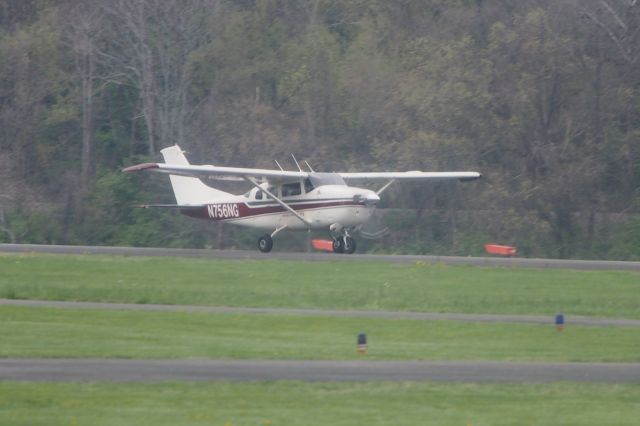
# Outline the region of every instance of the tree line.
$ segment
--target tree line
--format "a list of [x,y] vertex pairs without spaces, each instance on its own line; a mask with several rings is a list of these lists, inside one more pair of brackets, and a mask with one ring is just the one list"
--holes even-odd
[[[480,183],[396,186],[388,191],[377,224],[390,230],[385,236],[362,245],[370,251],[452,254],[481,254],[484,241],[514,244],[527,256],[640,259],[640,4],[634,0],[343,0],[4,0],[0,5],[0,241],[71,244],[115,244],[202,247],[253,247],[253,233],[191,220],[166,212],[137,211],[130,206],[146,202],[173,202],[168,183],[158,176],[124,176],[119,169],[134,162],[159,160],[157,151],[176,142],[188,150],[194,162],[267,168],[292,153],[309,161],[317,170],[479,170],[485,177]],[[305,236],[292,238],[292,246],[306,244]]]

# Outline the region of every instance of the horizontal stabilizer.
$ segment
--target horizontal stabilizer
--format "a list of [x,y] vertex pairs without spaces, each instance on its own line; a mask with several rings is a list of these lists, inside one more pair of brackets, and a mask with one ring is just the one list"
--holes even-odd
[[147,204],[143,205],[138,205],[133,207],[138,208],[166,208],[187,209],[200,209],[206,206],[204,205],[189,205],[169,204]]

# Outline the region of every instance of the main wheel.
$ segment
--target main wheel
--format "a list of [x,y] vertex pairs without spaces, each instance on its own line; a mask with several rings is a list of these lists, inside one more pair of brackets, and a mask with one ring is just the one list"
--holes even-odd
[[265,253],[270,252],[273,246],[273,240],[269,234],[265,234],[258,239],[258,247],[261,252]]
[[356,243],[354,239],[352,237],[346,236],[343,243],[344,247],[344,253],[351,254],[355,252],[356,248]]
[[339,237],[334,239],[332,244],[333,252],[336,253],[344,253],[344,242],[342,238]]

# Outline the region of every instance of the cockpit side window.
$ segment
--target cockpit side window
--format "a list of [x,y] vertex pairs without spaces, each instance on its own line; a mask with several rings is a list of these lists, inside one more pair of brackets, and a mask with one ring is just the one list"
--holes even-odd
[[293,183],[283,184],[281,188],[282,192],[282,196],[285,197],[299,195],[301,194],[301,189],[300,182],[295,182]]

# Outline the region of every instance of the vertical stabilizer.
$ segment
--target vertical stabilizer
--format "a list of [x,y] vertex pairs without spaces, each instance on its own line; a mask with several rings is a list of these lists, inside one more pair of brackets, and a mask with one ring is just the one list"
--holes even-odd
[[[198,178],[173,175],[169,175],[177,204],[182,205],[196,205],[212,203],[220,199],[232,196],[232,194],[212,188],[206,185]],[[176,145],[160,150],[166,164],[183,165],[189,165],[189,163],[180,147]]]

